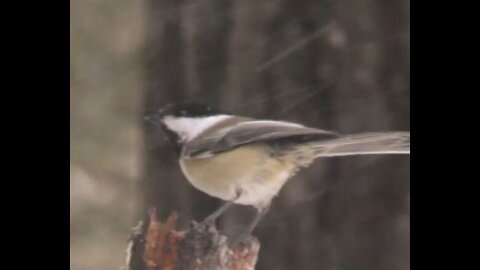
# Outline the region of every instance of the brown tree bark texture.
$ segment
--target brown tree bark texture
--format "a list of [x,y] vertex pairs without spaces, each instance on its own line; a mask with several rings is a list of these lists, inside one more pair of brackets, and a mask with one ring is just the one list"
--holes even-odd
[[205,225],[200,223],[192,222],[190,227],[186,230],[178,231],[176,227],[178,217],[176,213],[171,213],[164,224],[157,220],[156,211],[151,211],[148,224],[137,226],[132,233],[127,250],[126,267],[127,270],[254,270],[257,261],[260,244],[256,238],[251,237],[242,241],[231,241],[225,236],[219,233],[214,227]]

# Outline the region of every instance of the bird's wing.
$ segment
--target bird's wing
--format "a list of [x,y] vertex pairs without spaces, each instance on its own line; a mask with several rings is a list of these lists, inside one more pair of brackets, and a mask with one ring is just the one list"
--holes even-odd
[[184,150],[184,154],[191,158],[201,158],[208,157],[214,154],[231,150],[242,145],[260,142],[264,142],[274,144],[284,142],[330,139],[338,137],[335,133],[323,130],[313,128],[309,128],[301,125],[287,122],[275,121],[247,121],[235,125],[229,128],[224,129],[216,133],[200,138],[194,140],[185,145]]

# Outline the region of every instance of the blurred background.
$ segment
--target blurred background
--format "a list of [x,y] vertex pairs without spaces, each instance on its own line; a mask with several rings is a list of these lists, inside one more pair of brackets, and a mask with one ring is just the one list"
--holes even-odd
[[[410,130],[410,9],[408,0],[297,0],[71,0],[70,21],[70,153],[70,270],[118,270],[122,266],[130,230],[151,206],[156,206],[162,219],[175,210],[180,214],[180,226],[187,226],[191,219],[201,220],[222,203],[194,189],[181,174],[175,153],[160,130],[142,121],[142,115],[173,101],[188,100],[207,103],[227,112],[255,117],[301,122],[307,125],[347,133],[377,131]],[[321,159],[292,179],[274,201],[271,210],[254,233],[262,243],[257,269],[410,269],[410,156],[360,156]],[[234,235],[254,216],[254,209],[236,205],[218,223],[225,233]]]

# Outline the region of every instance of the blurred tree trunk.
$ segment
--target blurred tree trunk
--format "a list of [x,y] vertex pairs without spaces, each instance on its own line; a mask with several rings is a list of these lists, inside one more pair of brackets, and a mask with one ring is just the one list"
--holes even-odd
[[[228,1],[222,0],[148,0],[146,49],[144,54],[146,75],[145,96],[145,111],[153,111],[169,102],[185,99],[207,103],[229,112],[263,118],[270,118],[303,122],[307,125],[349,133],[372,131],[409,130],[409,0],[325,1],[304,0],[296,1],[267,0],[263,1],[245,0]],[[404,156],[360,156],[322,159],[290,181],[275,200],[270,212],[255,232],[263,246],[256,269],[409,269],[409,158]],[[145,173],[142,184],[142,196],[145,207],[156,206],[163,219],[173,210],[179,211],[180,223],[192,219],[202,219],[217,207],[220,202],[194,189],[181,174],[174,151],[164,140],[161,131],[145,124]],[[253,216],[252,208],[237,206],[222,217],[220,228],[234,235]]]

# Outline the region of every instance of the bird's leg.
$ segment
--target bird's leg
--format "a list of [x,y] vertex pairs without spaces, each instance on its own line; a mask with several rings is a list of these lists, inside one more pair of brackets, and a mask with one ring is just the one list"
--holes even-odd
[[204,220],[202,223],[212,226],[215,224],[216,219],[222,215],[228,208],[230,208],[241,195],[241,192],[237,192],[234,198],[234,199],[227,201],[219,208],[211,214],[206,218]]
[[268,206],[261,208],[258,210],[254,218],[250,224],[248,226],[245,232],[249,235],[250,235],[258,224],[259,222],[265,215],[269,210],[270,206],[268,204]]
[[254,218],[251,222],[236,239],[237,242],[246,242],[255,228],[258,224],[259,222],[265,215],[269,210],[270,208],[270,204],[266,206],[258,209],[258,210]]
[[217,218],[221,216],[224,212],[234,204],[234,200],[233,200],[225,202],[220,208],[219,208],[211,214],[206,218],[204,219],[202,223],[209,225],[214,225],[215,222]]

